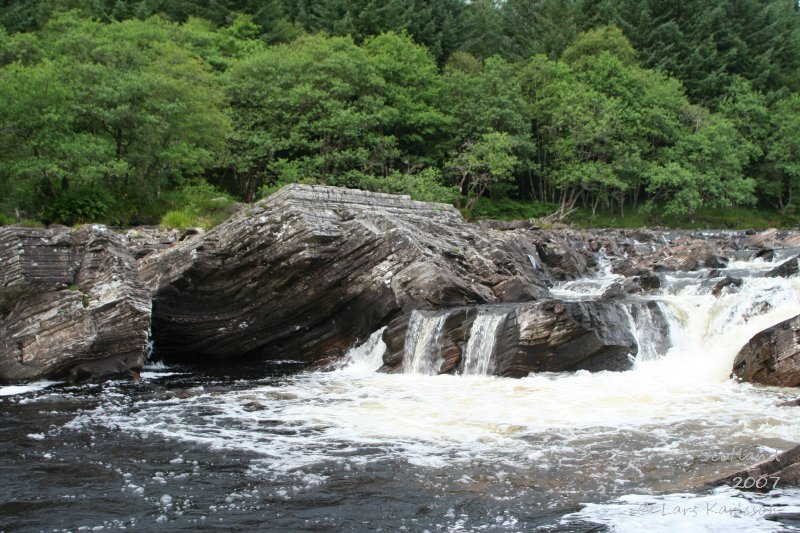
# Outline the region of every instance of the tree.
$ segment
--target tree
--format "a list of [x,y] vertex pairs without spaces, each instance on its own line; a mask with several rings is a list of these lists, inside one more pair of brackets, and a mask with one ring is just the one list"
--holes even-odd
[[772,133],[769,137],[768,148],[766,158],[770,166],[772,181],[768,190],[771,198],[777,201],[778,206],[782,211],[795,210],[800,190],[800,126],[800,93],[794,93],[776,103],[771,122]]
[[224,141],[228,125],[223,98],[206,63],[172,40],[179,28],[156,21],[130,21],[106,25],[67,15],[53,18],[39,35],[41,50],[46,59],[28,66],[13,64],[0,71],[6,90],[0,98],[0,111],[7,126],[2,137],[3,153],[11,154],[2,167],[0,180],[28,199],[22,204],[32,206],[56,202],[59,196],[86,188],[99,189],[115,195],[119,217],[134,217],[157,197],[162,187],[171,186],[202,175],[224,151]]
[[261,185],[283,180],[284,160],[292,163],[293,173],[325,183],[354,187],[366,176],[385,176],[398,167],[413,171],[435,162],[444,150],[439,146],[452,120],[438,107],[441,84],[433,58],[407,36],[387,34],[367,40],[362,48],[349,38],[319,35],[304,37],[292,43],[272,47],[242,61],[231,69],[226,81],[235,128],[230,138],[232,165],[240,193],[249,199]]
[[502,21],[502,55],[507,58],[517,60],[526,60],[536,54],[543,54],[551,58],[559,57],[567,46],[574,41],[578,31],[578,3],[567,0],[506,0],[499,5]]
[[621,30],[615,26],[605,26],[584,32],[577,37],[574,42],[567,47],[562,54],[561,59],[569,64],[573,64],[591,60],[599,56],[603,53],[607,53],[618,59],[623,65],[628,66],[636,64],[636,52]]
[[652,200],[664,202],[666,214],[692,216],[699,207],[726,207],[744,205],[752,205],[755,201],[755,180],[744,176],[743,171],[749,159],[754,154],[754,147],[741,137],[731,122],[720,115],[695,106],[687,119],[688,131],[668,150],[670,162],[660,167],[652,167],[648,177],[648,191],[652,196]]
[[478,200],[488,191],[492,192],[494,196],[502,196],[508,193],[513,186],[513,170],[519,160],[513,155],[514,141],[508,133],[491,131],[481,135],[476,142],[467,142],[448,166],[451,171],[457,178],[457,182],[460,193],[456,200],[456,207],[461,207],[461,194],[465,194],[467,198],[465,209],[469,212],[473,211]]

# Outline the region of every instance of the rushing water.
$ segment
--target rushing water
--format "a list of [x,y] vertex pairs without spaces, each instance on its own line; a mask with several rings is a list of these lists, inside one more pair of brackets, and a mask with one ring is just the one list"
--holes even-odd
[[[788,531],[800,528],[786,513],[800,513],[800,491],[784,490],[765,495],[745,494],[729,488],[697,494],[686,492],[701,482],[765,458],[800,441],[799,408],[777,408],[775,403],[795,397],[795,390],[738,383],[728,378],[735,353],[754,333],[800,312],[800,279],[747,277],[740,289],[714,297],[702,272],[674,278],[657,294],[622,301],[640,347],[633,370],[623,372],[539,374],[516,380],[486,376],[502,314],[479,313],[472,327],[462,375],[434,375],[445,314],[415,313],[410,324],[404,374],[377,374],[384,348],[379,331],[350,352],[347,363],[329,372],[297,373],[302,366],[291,361],[272,363],[247,362],[214,367],[149,366],[141,381],[79,386],[42,383],[26,391],[0,388],[0,465],[3,482],[0,531],[82,529],[227,530],[594,531]],[[617,279],[610,274],[553,288],[561,298],[594,298]],[[775,264],[735,263],[727,271],[757,273]]]
[[446,312],[438,313],[426,313],[418,311],[413,311],[410,318],[405,343],[404,366],[403,370],[406,374],[429,375],[437,374],[441,365],[440,351],[443,329],[448,316]]
[[509,312],[487,310],[478,314],[472,326],[469,338],[464,352],[463,375],[472,375],[483,376],[490,375],[498,329],[505,319]]

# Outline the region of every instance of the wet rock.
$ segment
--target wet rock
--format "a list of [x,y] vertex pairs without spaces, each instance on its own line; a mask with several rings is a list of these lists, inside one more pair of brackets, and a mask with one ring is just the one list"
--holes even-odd
[[740,350],[735,359],[733,366],[733,373],[744,381],[769,385],[792,387],[800,386],[800,315],[791,319],[784,321],[757,334]]
[[680,236],[657,247],[649,252],[632,254],[614,266],[614,272],[626,276],[631,276],[642,270],[657,272],[691,271],[715,262],[722,261],[718,241],[686,236]]
[[771,459],[764,461],[732,474],[708,483],[707,486],[729,485],[744,490],[767,492],[774,489],[780,489],[786,487],[795,487],[800,486],[800,445],[778,453]]
[[729,292],[734,287],[738,288],[742,286],[743,280],[740,278],[726,276],[726,277],[716,283],[711,292],[715,297],[719,297],[722,293],[724,289],[728,288]]
[[771,261],[774,259],[774,255],[775,251],[771,248],[764,248],[755,253],[754,258],[757,259],[761,259],[765,261]]
[[554,279],[563,280],[576,279],[587,272],[587,262],[586,258],[578,253],[575,249],[574,245],[567,240],[550,238],[547,242],[537,242],[536,247],[537,254],[543,263],[547,266]]
[[622,298],[626,296],[627,294],[625,287],[622,282],[615,282],[610,285],[605,289],[600,297],[600,300],[608,300]]
[[648,290],[653,290],[661,288],[662,284],[661,278],[656,274],[649,271],[645,271],[637,276],[638,282],[643,289]]
[[135,263],[122,238],[103,226],[82,226],[74,231],[59,226],[48,229],[13,227],[0,228],[0,325],[0,381],[11,382],[48,378],[78,381],[124,375],[140,370],[145,361],[150,322],[150,295],[138,277]]
[[466,345],[468,341],[470,330],[477,314],[474,309],[463,309],[453,313],[449,316],[444,326],[442,350],[441,349],[442,364],[438,373],[452,373],[461,365]]
[[798,273],[798,257],[795,257],[785,261],[775,268],[769,271],[764,275],[767,277],[788,277],[794,275]]
[[750,234],[749,235],[746,240],[746,245],[752,249],[765,248],[767,249],[762,251],[770,251],[769,249],[777,244],[779,237],[778,230],[774,228],[771,228],[758,233]]
[[[492,312],[506,315],[498,327],[490,371],[494,376],[523,377],[532,372],[624,370],[631,368],[632,360],[628,355],[637,352],[636,342],[628,326],[629,322],[620,305],[612,301],[580,302],[566,302],[549,300],[500,307]],[[449,373],[459,369],[471,333],[471,329],[480,308],[472,307],[450,310],[443,329],[441,349],[442,363],[439,373]],[[387,347],[381,372],[402,372],[408,321],[403,317],[397,317],[384,332],[383,339]]]
[[390,325],[395,318],[407,321],[411,311],[544,297],[548,293],[538,271],[527,256],[538,257],[536,247],[526,230],[497,231],[466,223],[453,206],[412,201],[405,197],[318,186],[290,185],[260,203],[242,211],[205,235],[140,259],[140,272],[154,296],[153,335],[159,354],[171,359],[252,355],[283,358],[288,353],[304,361],[341,357],[357,338],[363,338],[382,325]]
[[783,401],[776,404],[776,406],[781,407],[791,407],[800,406],[800,398],[794,398],[796,399],[785,401]]
[[704,266],[710,268],[714,269],[725,268],[729,262],[728,258],[718,255],[709,255],[704,261]]
[[515,350],[498,351],[496,374],[513,377],[522,377],[532,372],[548,372],[571,371],[584,369],[592,371],[609,370],[625,370],[631,368],[632,360],[628,355],[637,351],[636,342],[627,325],[628,321],[621,307],[614,302],[603,301],[591,302],[573,302],[546,301],[522,304],[516,308],[513,319],[508,320],[505,343],[517,344]]

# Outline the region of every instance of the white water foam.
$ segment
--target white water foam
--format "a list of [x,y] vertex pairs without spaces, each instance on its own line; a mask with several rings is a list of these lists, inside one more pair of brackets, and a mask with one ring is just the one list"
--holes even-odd
[[363,373],[370,374],[378,370],[383,364],[383,356],[386,350],[386,346],[382,337],[387,327],[383,327],[371,334],[369,338],[362,343],[350,349],[346,355],[341,370],[349,374],[359,374]]
[[0,396],[10,396],[28,393],[38,391],[59,383],[54,381],[41,381],[20,385],[16,385],[0,386]]
[[427,312],[413,311],[409,320],[405,344],[405,350],[403,362],[403,369],[405,374],[430,375],[438,374],[441,364],[441,337],[444,325],[448,316],[447,312]]
[[711,494],[697,494],[677,493],[658,496],[638,495],[626,495],[606,504],[588,504],[579,512],[565,516],[561,521],[562,525],[582,521],[610,526],[615,533],[639,533],[643,531],[724,532],[737,531],[760,532],[797,531],[796,527],[789,529],[765,517],[800,512],[800,490],[780,490],[769,494],[745,493],[726,487],[715,489]]
[[[378,332],[348,355],[349,364],[340,370],[294,375],[279,383],[253,383],[251,388],[227,391],[194,389],[183,395],[142,401],[131,411],[129,404],[109,393],[104,405],[76,417],[68,426],[82,430],[99,425],[171,439],[202,443],[214,449],[232,449],[257,453],[252,469],[266,476],[298,476],[311,483],[320,483],[319,465],[361,465],[372,462],[403,461],[411,465],[454,471],[480,467],[495,476],[520,477],[520,485],[538,484],[556,501],[589,485],[593,494],[621,495],[626,487],[671,492],[693,486],[704,476],[734,470],[733,465],[703,464],[702,455],[737,447],[787,448],[800,440],[795,408],[775,408],[776,403],[796,397],[793,389],[752,386],[728,378],[737,350],[758,331],[800,313],[800,279],[753,278],[745,280],[741,288],[715,298],[696,284],[654,296],[667,317],[672,348],[660,356],[642,357],[629,372],[539,374],[516,380],[484,376],[429,375],[424,372],[391,375],[375,373],[384,349]],[[431,362],[446,315],[418,313],[409,328],[410,353]],[[619,516],[620,505],[639,505],[641,497],[628,495],[626,500],[583,510],[583,518],[606,519],[626,531],[635,523]],[[481,479],[467,476],[462,483],[480,492]],[[647,335],[645,320],[640,324],[639,338]]]

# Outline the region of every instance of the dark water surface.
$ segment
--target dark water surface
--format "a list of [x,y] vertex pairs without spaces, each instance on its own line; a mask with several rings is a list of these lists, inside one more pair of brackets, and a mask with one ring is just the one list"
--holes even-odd
[[[603,504],[627,493],[649,493],[677,468],[692,475],[719,467],[707,460],[694,466],[668,452],[657,452],[659,438],[626,429],[591,432],[595,439],[577,433],[529,432],[518,436],[525,449],[497,450],[500,440],[483,449],[480,438],[458,449],[458,436],[447,442],[421,431],[417,438],[348,438],[323,435],[330,428],[301,424],[269,403],[277,390],[283,403],[312,402],[296,396],[296,389],[323,380],[340,397],[321,398],[322,402],[353,402],[369,382],[352,389],[343,388],[336,373],[296,375],[298,364],[261,365],[239,368],[236,376],[221,368],[178,368],[151,370],[142,382],[78,386],[55,385],[40,391],[0,397],[0,476],[3,496],[0,505],[0,531],[109,530],[365,531],[369,530],[448,531],[585,531],[626,530],[626,517],[636,517],[641,505]],[[573,515],[589,501],[601,505],[592,516]],[[281,438],[294,447],[283,456],[270,456],[273,443],[281,453]],[[646,515],[652,530],[675,525]],[[764,531],[792,530],[790,523],[771,523]],[[154,429],[166,419],[176,431]],[[328,454],[304,461],[305,449],[310,454]],[[626,473],[626,468],[646,471],[640,474]],[[610,509],[609,520],[596,520]],[[438,453],[434,449],[443,445],[451,448]],[[529,457],[515,457],[526,449]],[[248,433],[254,442],[242,442]]]

